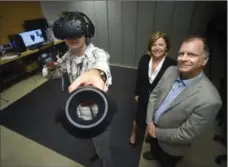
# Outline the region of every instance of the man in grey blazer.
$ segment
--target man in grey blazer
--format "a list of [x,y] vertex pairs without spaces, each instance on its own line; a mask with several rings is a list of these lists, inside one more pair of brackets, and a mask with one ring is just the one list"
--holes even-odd
[[[157,86],[151,94],[148,105],[147,114],[147,131],[152,138],[151,143],[151,152],[155,159],[161,162],[162,167],[175,167],[176,165],[190,148],[192,141],[206,129],[212,123],[220,109],[222,104],[218,91],[206,76],[203,71],[209,57],[209,52],[204,39],[197,36],[192,36],[185,39],[180,47],[177,60],[179,66],[172,66],[167,69]],[[146,153],[144,153],[144,158],[147,158]]]

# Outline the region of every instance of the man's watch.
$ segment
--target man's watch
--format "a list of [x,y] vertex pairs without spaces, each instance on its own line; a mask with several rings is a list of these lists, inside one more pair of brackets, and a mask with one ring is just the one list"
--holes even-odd
[[104,71],[100,70],[100,75],[103,81],[106,83],[107,79],[107,77]]

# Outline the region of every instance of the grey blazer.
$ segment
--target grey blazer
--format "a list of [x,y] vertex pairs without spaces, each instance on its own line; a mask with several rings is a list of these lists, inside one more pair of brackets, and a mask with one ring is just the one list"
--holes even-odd
[[[214,120],[222,105],[222,100],[221,102],[220,96],[217,90],[207,77],[203,74],[199,80],[195,81],[180,94],[170,105],[164,113],[160,116],[159,120],[156,125],[156,137],[161,148],[166,152],[172,155],[177,156],[183,156],[191,145],[194,138],[202,133]],[[170,66],[166,71],[154,90],[150,95],[147,111],[147,122],[153,122],[155,112],[166,97],[172,87],[174,81],[179,75],[178,66]]]

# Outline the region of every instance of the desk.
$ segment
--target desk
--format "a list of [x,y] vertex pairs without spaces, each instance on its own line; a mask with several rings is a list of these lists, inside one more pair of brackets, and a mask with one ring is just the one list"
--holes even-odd
[[[3,65],[8,63],[22,58],[33,54],[38,52],[41,50],[49,47],[52,46],[52,43],[45,45],[40,47],[40,50],[39,49],[31,50],[30,50],[23,52],[17,57],[10,59],[0,59],[0,65]],[[64,42],[63,40],[56,40],[55,42],[54,40],[54,45],[57,45]]]
[[65,52],[67,48],[64,41],[62,40],[56,40],[56,41],[48,43],[48,44],[41,46],[37,49],[32,50],[28,50],[24,52],[22,52],[19,56],[10,58],[0,58],[0,85],[1,89],[4,89],[10,86],[16,82],[26,77],[27,76],[32,75],[37,72],[40,72],[41,66],[37,60],[37,59],[40,55],[40,53],[48,51],[53,49],[53,46],[58,48],[57,51],[61,50],[60,53],[65,53]]

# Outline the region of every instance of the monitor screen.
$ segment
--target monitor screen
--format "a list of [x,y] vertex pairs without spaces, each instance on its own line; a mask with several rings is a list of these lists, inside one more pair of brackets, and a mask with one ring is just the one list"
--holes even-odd
[[19,34],[22,38],[23,41],[26,47],[27,47],[41,43],[45,41],[41,30],[40,29],[36,29],[38,30],[34,30],[25,32]]
[[25,20],[24,23],[24,27],[25,31],[35,30],[37,29],[46,30],[48,27],[48,23],[46,19],[44,18],[37,18],[39,19]]

